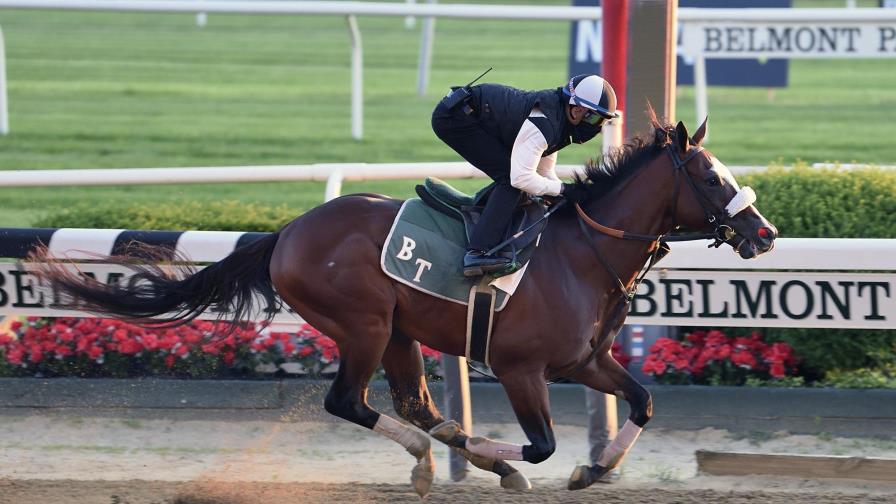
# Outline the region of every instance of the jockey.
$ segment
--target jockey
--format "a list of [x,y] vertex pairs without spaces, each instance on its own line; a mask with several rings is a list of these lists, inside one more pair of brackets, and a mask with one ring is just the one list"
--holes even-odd
[[571,143],[584,143],[600,133],[603,121],[617,117],[615,92],[609,83],[596,74],[575,76],[563,87],[538,91],[525,91],[497,84],[486,84],[456,88],[437,105],[432,115],[432,127],[438,137],[474,166],[484,172],[496,182],[470,240],[463,262],[465,277],[504,269],[510,263],[508,258],[487,254],[503,237],[522,192],[535,196],[561,196],[575,200],[576,185],[561,182],[554,169],[558,151]]

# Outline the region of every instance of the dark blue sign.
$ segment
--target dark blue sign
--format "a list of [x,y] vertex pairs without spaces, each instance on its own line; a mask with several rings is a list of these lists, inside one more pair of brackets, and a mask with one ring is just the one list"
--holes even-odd
[[[784,59],[751,60],[745,59],[713,59],[706,60],[707,78],[708,84],[718,86],[786,87],[788,80],[788,61]],[[587,73],[599,73],[602,57],[602,36],[600,22],[588,21],[572,22],[569,57],[569,76]],[[713,0],[679,0],[679,7],[746,8],[791,8],[791,0],[729,0],[723,3]],[[678,55],[677,83],[687,85],[693,84],[693,63]],[[574,0],[575,6],[600,6],[600,0]]]

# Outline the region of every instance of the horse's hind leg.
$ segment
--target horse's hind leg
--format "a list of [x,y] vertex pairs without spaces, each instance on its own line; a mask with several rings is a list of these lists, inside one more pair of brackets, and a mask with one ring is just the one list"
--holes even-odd
[[635,443],[643,428],[652,415],[652,400],[649,392],[641,385],[607,352],[599,356],[572,378],[583,384],[598,391],[623,397],[629,403],[630,409],[629,417],[614,439],[603,451],[598,459],[598,463],[592,466],[580,466],[575,469],[568,483],[568,489],[573,490],[586,488],[620,464],[622,460]]
[[[453,438],[458,434],[466,436],[455,421],[446,422],[433,401],[428,389],[424,374],[423,362],[419,343],[394,330],[382,360],[389,384],[395,410],[403,418],[425,431],[437,430],[436,438],[445,437]],[[524,475],[502,460],[491,459],[474,455],[465,449],[452,447],[478,468],[495,473],[501,477],[501,486],[510,489],[530,489],[531,485]]]
[[423,434],[382,413],[377,412],[368,405],[366,399],[369,380],[379,363],[388,340],[388,333],[382,334],[379,330],[372,333],[368,330],[356,332],[364,336],[351,339],[339,338],[337,342],[340,352],[340,365],[335,379],[325,400],[325,408],[331,414],[368,428],[397,442],[416,458],[418,462],[412,471],[411,481],[417,493],[422,497],[428,494],[433,480],[434,470],[434,460],[431,452],[429,439]]

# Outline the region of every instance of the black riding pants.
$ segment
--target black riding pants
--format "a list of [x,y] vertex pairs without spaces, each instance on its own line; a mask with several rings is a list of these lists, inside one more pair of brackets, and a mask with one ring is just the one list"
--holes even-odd
[[511,149],[481,127],[475,114],[466,115],[461,105],[452,110],[447,109],[442,101],[436,107],[432,115],[432,127],[437,136],[472,165],[485,173],[497,183],[488,199],[482,214],[472,234],[469,247],[482,250],[488,250],[500,242],[511,220],[514,209],[519,201],[520,191],[510,185],[510,163]]

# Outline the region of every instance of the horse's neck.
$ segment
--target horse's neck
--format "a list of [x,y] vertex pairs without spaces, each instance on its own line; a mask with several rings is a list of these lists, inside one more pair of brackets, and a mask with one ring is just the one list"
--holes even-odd
[[[675,180],[671,169],[662,162],[662,158],[657,158],[634,174],[613,191],[597,202],[592,203],[583,208],[591,218],[603,225],[632,233],[643,234],[660,234],[670,231],[673,225],[671,217],[668,213],[673,195],[672,190]],[[586,227],[589,239],[600,250],[613,267],[624,284],[629,285],[648,259],[651,243],[642,241],[617,239]],[[568,243],[572,248],[569,252],[577,257],[572,262],[582,275],[611,275],[597,257],[592,247],[578,239]],[[572,220],[575,236],[581,236],[578,223]],[[591,283],[596,288],[606,287]],[[571,224],[567,223],[567,233]]]

